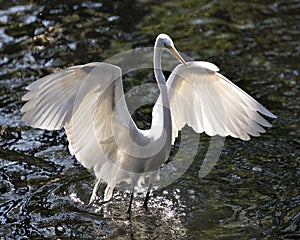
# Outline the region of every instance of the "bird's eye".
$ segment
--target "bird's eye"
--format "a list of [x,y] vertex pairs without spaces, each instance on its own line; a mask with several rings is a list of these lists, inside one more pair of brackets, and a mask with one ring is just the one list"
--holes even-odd
[[164,45],[166,48],[170,48],[169,47],[165,42]]

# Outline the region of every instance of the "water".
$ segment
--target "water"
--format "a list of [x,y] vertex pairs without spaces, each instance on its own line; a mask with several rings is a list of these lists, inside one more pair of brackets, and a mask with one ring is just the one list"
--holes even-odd
[[[299,147],[300,142],[299,133],[299,57],[300,51],[299,2],[295,0],[283,1],[174,1],[167,3],[159,1],[93,1],[1,1],[0,8],[0,208],[0,239],[60,238],[65,239],[261,239],[296,239],[300,238]],[[201,134],[199,154],[185,174],[171,185],[154,193],[150,203],[150,212],[145,212],[142,208],[143,193],[139,193],[135,199],[131,222],[126,219],[125,213],[129,200],[129,192],[116,191],[113,201],[103,205],[100,200],[91,206],[87,205],[95,178],[68,154],[66,137],[63,131],[50,132],[26,127],[21,122],[21,97],[25,92],[25,86],[39,78],[60,69],[73,65],[103,60],[117,53],[137,47],[152,46],[157,34],[163,32],[170,34],[179,50],[194,58],[213,62],[220,67],[222,73],[257,99],[279,118],[271,121],[274,127],[265,134],[248,142],[228,138],[219,161],[207,177],[199,179],[198,174],[209,138]],[[144,80],[126,78],[124,83],[127,89],[153,79],[151,73],[143,73]],[[143,116],[147,109],[136,113],[136,122],[147,127],[150,115]]]

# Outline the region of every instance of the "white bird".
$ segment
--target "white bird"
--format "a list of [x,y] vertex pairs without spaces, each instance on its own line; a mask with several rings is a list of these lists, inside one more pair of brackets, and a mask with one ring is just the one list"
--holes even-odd
[[[107,183],[104,196],[105,201],[111,200],[115,186],[123,181],[131,184],[132,188],[128,211],[130,214],[133,197],[134,187],[141,178],[149,177],[149,186],[144,204],[146,209],[152,184],[159,176],[158,171],[169,155],[171,147],[180,130],[187,124],[197,133],[205,132],[210,136],[218,135],[250,140],[249,135],[258,136],[265,131],[263,127],[272,127],[259,113],[272,118],[277,118],[254,99],[222,75],[218,73],[219,69],[212,63],[200,61],[185,62],[174,46],[173,42],[167,34],[159,34],[156,40],[154,50],[154,73],[160,92],[159,96],[153,108],[151,128],[147,130],[139,130],[130,115],[125,101],[122,83],[122,73],[120,68],[111,64],[100,62],[95,62],[84,65],[74,66],[42,78],[32,83],[25,89],[30,90],[21,99],[28,102],[20,110],[25,113],[22,119],[26,124],[37,128],[53,130],[65,128],[68,138],[70,151],[84,167],[94,170],[97,181],[94,187],[90,202],[94,201],[100,182]],[[166,81],[162,71],[161,62],[162,49],[169,49],[174,56],[182,63],[177,66]]]

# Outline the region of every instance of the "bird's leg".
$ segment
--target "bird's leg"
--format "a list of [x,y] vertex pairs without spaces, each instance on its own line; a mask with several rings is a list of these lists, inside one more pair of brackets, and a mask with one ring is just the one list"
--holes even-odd
[[132,184],[131,194],[130,199],[129,206],[127,212],[128,215],[129,213],[129,217],[130,219],[131,212],[131,208],[133,200],[134,194],[134,184]]
[[95,200],[97,191],[99,187],[100,182],[101,184],[101,179],[98,179],[93,189],[93,190],[89,203],[89,205]]
[[148,202],[150,198],[150,194],[152,187],[152,183],[150,183],[148,187],[148,188],[144,202],[143,206],[147,211],[148,209],[148,205],[147,207],[148,203]]

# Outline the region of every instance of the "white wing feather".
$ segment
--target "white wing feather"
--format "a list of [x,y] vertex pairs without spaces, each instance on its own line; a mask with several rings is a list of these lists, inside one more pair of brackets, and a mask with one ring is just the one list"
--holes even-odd
[[244,140],[250,140],[249,135],[257,136],[265,131],[263,127],[271,127],[271,124],[266,121],[259,113],[275,119],[275,116],[254,99],[222,75],[216,72],[219,70],[214,64],[206,62],[188,62],[187,67],[181,64],[176,67],[171,74],[167,82],[170,101],[170,106],[172,117],[172,144],[180,131],[186,124],[191,127],[195,132],[200,133],[204,132],[211,136],[217,135],[224,136],[230,136]]
[[[127,146],[126,136],[131,135],[134,141],[148,141],[148,135],[138,130],[129,113],[126,105],[122,86],[121,69],[113,65],[105,63],[90,63],[85,65],[71,67],[62,71],[47,76],[33,83],[27,87],[28,92],[22,99],[27,102],[21,110],[24,114],[22,119],[27,124],[33,127],[51,130],[65,128],[69,142],[69,150],[86,168],[93,169],[98,180],[94,188],[91,200],[95,198],[96,190],[101,180],[108,184],[105,193],[105,200],[110,199],[115,185],[121,181],[130,182],[133,177],[126,169],[131,169],[132,165],[144,169],[143,162],[137,158],[129,158],[123,151]],[[247,141],[250,135],[256,136],[265,131],[262,126],[268,127],[272,126],[257,112],[273,118],[276,117],[255,100],[219,73],[216,66],[207,62],[189,62],[187,68],[183,65],[178,65],[171,74],[167,83],[170,101],[170,108],[172,116],[172,143],[186,123],[199,133],[205,132],[209,135],[233,136]],[[160,122],[160,119],[154,119],[161,115],[158,100],[153,110],[154,121]],[[124,146],[118,146],[115,139],[120,139]]]
[[[121,70],[119,67],[105,63],[89,63],[89,64],[71,67],[38,80],[27,87],[28,92],[23,98],[24,101],[28,101],[21,110],[24,114],[22,120],[28,125],[39,128],[51,130],[65,128],[69,142],[69,149],[71,154],[76,156],[83,166],[89,169],[93,169],[97,178],[109,184],[106,189],[105,201],[111,198],[113,186],[121,180],[126,180],[130,177],[124,172],[115,174],[118,169],[117,164],[113,164],[117,161],[118,147],[115,143],[112,128],[112,123],[123,128],[131,128],[131,131],[138,131],[128,111],[124,98],[121,75]],[[92,200],[96,192],[94,188]],[[102,144],[107,147],[99,146]],[[94,186],[97,188],[98,184]]]

